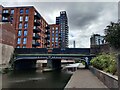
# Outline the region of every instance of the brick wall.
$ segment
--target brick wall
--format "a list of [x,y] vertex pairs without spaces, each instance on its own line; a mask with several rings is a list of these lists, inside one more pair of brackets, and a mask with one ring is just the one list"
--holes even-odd
[[0,23],[2,20],[2,5],[0,5]]
[[2,27],[0,31],[1,33],[2,31],[1,35],[2,33],[2,38],[0,38],[0,43],[8,45],[15,47],[15,31],[13,27],[10,23],[1,23],[0,26]]

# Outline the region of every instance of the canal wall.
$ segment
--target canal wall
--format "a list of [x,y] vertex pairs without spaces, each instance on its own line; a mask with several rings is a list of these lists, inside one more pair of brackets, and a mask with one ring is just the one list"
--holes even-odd
[[108,88],[118,88],[118,77],[116,76],[114,76],[110,74],[97,69],[91,66],[89,68],[92,73],[96,76],[97,76],[97,78],[103,82]]
[[0,43],[0,49],[2,53],[0,55],[0,68],[4,68],[8,67],[9,63],[10,60],[14,51],[14,47],[12,46]]

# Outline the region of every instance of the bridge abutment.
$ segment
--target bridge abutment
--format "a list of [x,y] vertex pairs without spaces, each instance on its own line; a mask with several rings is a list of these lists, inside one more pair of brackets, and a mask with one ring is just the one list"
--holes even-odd
[[25,60],[19,60],[15,62],[14,63],[14,67],[13,65],[14,70],[27,70],[36,69],[36,60],[27,60],[23,59]]

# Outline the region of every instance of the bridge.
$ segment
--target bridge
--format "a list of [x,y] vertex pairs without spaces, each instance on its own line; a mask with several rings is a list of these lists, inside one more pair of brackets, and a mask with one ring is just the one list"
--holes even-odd
[[94,56],[95,58],[95,55],[91,55],[90,53],[90,49],[88,48],[67,48],[63,49],[59,48],[48,49],[44,48],[16,48],[15,51],[16,56],[13,62],[14,66],[15,69],[24,68],[22,69],[29,68],[34,68],[36,64],[36,61],[39,60],[47,60],[47,62],[48,66],[54,69],[59,69],[61,66],[61,60],[75,60],[75,59],[79,60],[83,60],[85,63],[87,69],[90,63],[90,61]]

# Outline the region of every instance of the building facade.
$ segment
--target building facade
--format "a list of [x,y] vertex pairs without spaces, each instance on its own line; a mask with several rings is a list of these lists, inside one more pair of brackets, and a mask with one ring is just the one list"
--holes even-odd
[[0,23],[2,20],[2,10],[3,6],[1,4],[0,6]]
[[104,36],[102,36],[98,34],[93,34],[90,39],[90,45],[100,45],[105,44],[105,41]]
[[49,26],[48,25],[48,24],[35,8],[32,6],[28,6],[24,7],[3,7],[2,14],[2,22],[11,22],[11,25],[12,23],[14,27],[16,32],[16,48],[45,48],[47,47],[46,42],[47,42],[45,38],[45,34],[47,29],[50,29],[45,27]]
[[0,68],[3,68],[1,69],[6,68],[9,66],[9,62],[11,58],[14,51],[15,45],[15,38],[16,40],[15,36],[16,38],[15,31],[13,25],[10,24],[10,22],[4,22],[6,23],[0,22],[0,48],[1,52],[0,57]]
[[59,17],[56,17],[56,24],[59,25],[60,25],[60,33],[61,39],[61,43],[60,47],[63,48],[68,48],[68,30],[69,32],[68,28],[69,30],[68,24],[68,20],[66,11],[62,11],[61,10],[60,15]]
[[0,9],[2,10],[0,16],[2,18],[1,21],[4,22],[10,22],[12,24],[15,29],[16,38],[15,41],[16,42],[15,45],[16,48],[68,48],[68,22],[67,15],[65,11],[60,12],[60,17],[56,17],[56,24],[53,24],[49,25],[46,21],[36,9],[32,6],[13,7],[4,7],[2,5]]
[[50,48],[60,48],[60,26],[55,24],[51,24],[50,27]]

